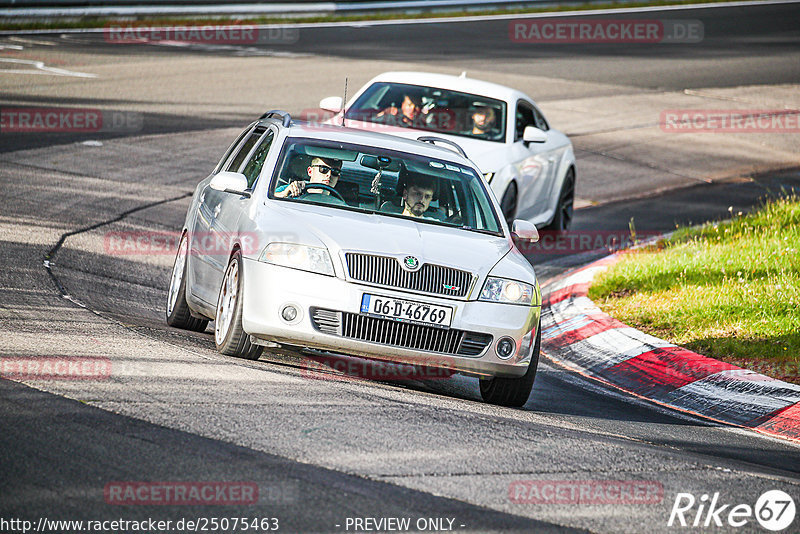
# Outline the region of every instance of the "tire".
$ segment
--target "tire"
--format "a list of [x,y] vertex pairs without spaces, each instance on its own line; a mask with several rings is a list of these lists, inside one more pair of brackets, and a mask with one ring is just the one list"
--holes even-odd
[[501,208],[504,216],[510,228],[511,227],[515,218],[517,209],[517,187],[515,182],[511,182],[507,188],[501,200]]
[[537,331],[535,344],[528,369],[523,376],[516,378],[510,378],[498,377],[480,380],[480,392],[484,401],[491,404],[512,407],[522,407],[527,401],[532,390],[538,366],[541,337],[541,331],[537,326]]
[[251,360],[257,360],[263,351],[263,347],[251,344],[249,335],[244,331],[242,325],[243,303],[242,295],[244,286],[243,281],[242,257],[240,251],[236,250],[229,261],[220,290],[216,309],[214,334],[216,347],[221,354]]
[[205,331],[209,321],[193,317],[186,301],[186,274],[188,267],[186,260],[188,256],[188,240],[185,234],[181,238],[173,267],[170,284],[167,295],[166,312],[166,321],[169,326],[199,332]]
[[568,230],[570,228],[573,216],[575,189],[575,176],[574,169],[570,168],[567,172],[560,192],[555,214],[551,223],[543,229],[546,230],[559,232]]

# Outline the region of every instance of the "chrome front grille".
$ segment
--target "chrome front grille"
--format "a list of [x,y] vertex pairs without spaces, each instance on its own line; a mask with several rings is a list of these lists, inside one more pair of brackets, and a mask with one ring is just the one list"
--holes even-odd
[[476,356],[482,353],[492,340],[492,335],[453,329],[446,329],[372,317],[358,314],[315,308],[311,308],[311,317],[314,327],[321,332],[352,339],[414,350],[466,356]]
[[411,272],[403,268],[397,258],[356,253],[345,253],[350,277],[355,280],[386,287],[402,289],[431,294],[462,298],[468,295],[473,276],[469,272],[453,268],[426,263],[417,271]]

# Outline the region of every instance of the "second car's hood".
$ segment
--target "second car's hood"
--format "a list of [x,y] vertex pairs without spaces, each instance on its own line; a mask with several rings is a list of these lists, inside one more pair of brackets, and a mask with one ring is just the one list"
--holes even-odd
[[[285,235],[291,235],[294,242],[311,245],[324,244],[336,261],[337,256],[343,262],[343,252],[354,251],[387,256],[414,256],[421,262],[455,267],[483,277],[507,253],[511,245],[507,238],[488,235],[476,232],[418,222],[408,219],[383,215],[351,212],[346,210],[299,204],[281,207],[282,201],[273,201],[271,214],[279,218],[286,227]],[[274,235],[275,223],[273,219],[269,225]]]

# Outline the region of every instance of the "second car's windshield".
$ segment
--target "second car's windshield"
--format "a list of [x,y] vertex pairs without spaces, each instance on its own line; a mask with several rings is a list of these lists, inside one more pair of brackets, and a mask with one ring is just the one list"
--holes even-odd
[[472,168],[445,160],[428,158],[414,154],[370,147],[307,139],[288,138],[285,143],[270,193],[272,198],[298,202],[322,204],[343,209],[372,212],[392,217],[402,217],[424,223],[454,226],[466,229],[502,235],[500,223],[482,179]]
[[386,82],[378,82],[371,85],[353,104],[344,115],[346,119],[426,130],[460,136],[503,142],[505,137],[506,105],[503,101],[481,96],[444,89]]

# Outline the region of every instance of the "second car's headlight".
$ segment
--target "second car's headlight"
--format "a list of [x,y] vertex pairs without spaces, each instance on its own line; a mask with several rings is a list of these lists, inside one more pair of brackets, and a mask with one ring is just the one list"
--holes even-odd
[[280,243],[270,243],[262,252],[259,258],[259,261],[292,268],[333,276],[334,271],[330,256],[327,249],[296,244]]
[[531,304],[533,292],[533,286],[526,283],[501,278],[489,277],[486,281],[480,296],[479,300],[486,301],[527,305]]

